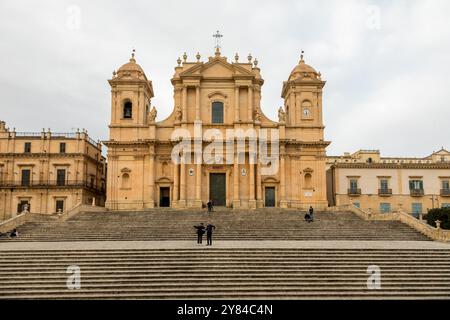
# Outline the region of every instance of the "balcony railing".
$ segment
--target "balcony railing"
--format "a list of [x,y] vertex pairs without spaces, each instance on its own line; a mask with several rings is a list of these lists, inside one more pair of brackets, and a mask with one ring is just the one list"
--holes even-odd
[[53,188],[58,187],[58,188],[62,187],[73,188],[87,188],[92,189],[103,192],[105,188],[89,181],[75,180],[61,180],[39,181],[22,181],[0,181],[0,188]]
[[392,189],[382,188],[383,189],[378,189],[378,195],[383,196],[391,196],[392,194]]
[[450,189],[441,189],[440,195],[444,197],[450,197]]
[[422,189],[410,189],[410,195],[414,197],[419,197],[424,196],[424,190]]
[[348,195],[353,195],[353,196],[357,195],[361,195],[361,189],[359,188],[351,188],[349,189],[348,190]]

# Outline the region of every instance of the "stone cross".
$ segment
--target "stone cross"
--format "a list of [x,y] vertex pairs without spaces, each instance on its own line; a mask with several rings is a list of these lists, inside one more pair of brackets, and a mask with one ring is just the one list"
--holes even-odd
[[220,49],[220,38],[224,36],[220,34],[219,30],[217,30],[216,34],[213,35],[213,36],[215,39],[215,44],[216,42],[215,47],[216,49]]

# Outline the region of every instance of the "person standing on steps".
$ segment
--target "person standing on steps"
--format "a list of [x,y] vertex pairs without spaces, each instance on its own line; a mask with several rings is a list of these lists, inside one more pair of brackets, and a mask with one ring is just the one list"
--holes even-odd
[[213,210],[213,204],[212,200],[209,200],[207,204],[208,210],[208,212],[212,212]]
[[209,221],[206,228],[207,236],[207,246],[211,246],[212,244],[212,240],[213,228],[215,231],[216,227],[210,222]]
[[203,223],[199,223],[201,224],[197,226],[194,226],[195,229],[197,229],[197,244],[202,244],[202,239],[203,235],[205,232],[205,228]]
[[314,210],[312,206],[310,206],[309,211],[310,218],[310,222],[313,222],[314,220]]

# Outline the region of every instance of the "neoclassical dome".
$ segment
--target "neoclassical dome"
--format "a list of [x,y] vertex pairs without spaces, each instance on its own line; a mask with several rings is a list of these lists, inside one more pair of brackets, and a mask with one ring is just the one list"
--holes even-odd
[[302,53],[300,62],[299,63],[292,71],[289,77],[289,80],[291,80],[306,76],[316,78],[320,78],[320,74],[312,67],[309,65],[305,63],[304,58]]
[[125,78],[123,77],[131,78],[147,80],[145,73],[140,65],[136,63],[136,59],[134,57],[134,53],[133,51],[132,56],[129,60],[129,62],[123,65],[118,69],[117,73],[115,72],[113,73],[113,77],[116,78]]
[[143,73],[145,73],[144,72],[140,65],[136,63],[136,61],[134,58],[134,53],[132,58],[130,58],[129,62],[121,66],[118,70],[118,72],[125,71],[139,71]]

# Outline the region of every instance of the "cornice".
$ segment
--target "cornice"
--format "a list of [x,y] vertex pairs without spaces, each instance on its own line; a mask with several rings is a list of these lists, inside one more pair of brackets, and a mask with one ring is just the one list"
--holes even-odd
[[380,163],[335,163],[330,167],[337,168],[343,168],[366,169],[450,169],[450,163],[441,163],[423,164],[415,163],[411,164],[407,163],[400,164]]

